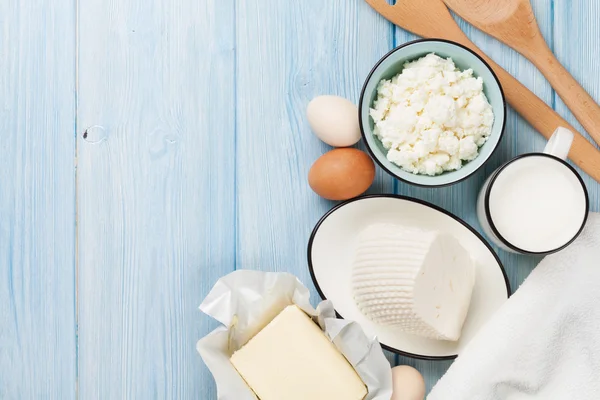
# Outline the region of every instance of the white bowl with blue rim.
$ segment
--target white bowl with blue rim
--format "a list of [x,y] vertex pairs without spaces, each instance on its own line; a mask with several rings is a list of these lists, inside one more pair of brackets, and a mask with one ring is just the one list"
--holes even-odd
[[[418,186],[435,187],[450,185],[461,181],[472,175],[488,161],[498,146],[502,138],[504,130],[506,117],[506,103],[499,80],[488,64],[478,55],[469,49],[461,45],[450,41],[439,39],[423,39],[407,43],[396,48],[386,55],[377,63],[368,76],[362,90],[359,103],[359,114],[360,126],[363,138],[369,152],[375,161],[386,171],[393,176],[401,180]],[[370,115],[370,109],[377,97],[377,88],[380,81],[384,79],[389,79],[402,72],[405,63],[416,60],[430,53],[434,53],[443,58],[451,58],[460,70],[472,69],[475,77],[481,77],[483,81],[483,91],[492,107],[494,115],[494,121],[491,134],[486,142],[479,150],[479,156],[472,161],[464,162],[461,169],[454,171],[448,171],[436,176],[420,175],[406,171],[387,159],[387,150],[373,132],[374,122]]]

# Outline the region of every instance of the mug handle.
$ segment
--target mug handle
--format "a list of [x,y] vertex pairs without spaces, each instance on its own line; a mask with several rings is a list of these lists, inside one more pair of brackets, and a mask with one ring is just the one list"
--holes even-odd
[[558,127],[553,134],[549,140],[543,152],[546,154],[552,155],[563,160],[567,159],[570,150],[574,139],[574,134],[569,130],[563,127]]

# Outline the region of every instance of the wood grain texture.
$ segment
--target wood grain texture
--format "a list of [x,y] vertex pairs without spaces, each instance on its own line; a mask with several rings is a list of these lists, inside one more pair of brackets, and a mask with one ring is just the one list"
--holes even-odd
[[214,328],[213,324],[196,309],[217,278],[234,270],[235,111],[233,2],[221,0],[186,1],[102,0],[79,0],[78,201],[79,233],[79,397],[83,399],[214,399],[216,394],[212,378],[195,350],[196,341]]
[[[496,152],[488,163],[478,172],[467,180],[449,187],[436,189],[420,188],[402,183],[397,184],[397,193],[426,200],[452,212],[482,232],[476,217],[476,203],[477,195],[485,179],[502,163],[519,154],[543,149],[546,140],[521,118],[509,106],[504,138]],[[533,66],[521,56],[501,43],[477,30],[457,17],[456,20],[472,41],[495,61],[546,102],[551,105],[553,91],[550,86]],[[509,254],[495,247],[507,271],[513,290],[517,288],[539,261],[539,258]],[[428,361],[416,360],[399,356],[396,363],[410,365],[422,372],[425,378],[428,392],[452,363],[451,362]],[[545,0],[536,0],[531,2],[546,40],[552,42],[552,6]],[[396,31],[396,42],[399,45],[418,37],[399,28]]]
[[75,15],[73,1],[52,1],[0,1],[0,305],[0,399],[74,399],[76,390],[75,242],[75,147],[74,132],[75,110],[75,66]]
[[[597,51],[600,44],[600,26],[597,19],[600,14],[600,2],[595,1],[577,0],[573,1],[565,0],[554,0],[554,18],[553,33],[555,39],[553,49],[557,58],[590,95],[596,102],[600,102],[600,66],[598,62]],[[592,211],[600,212],[600,186],[592,179],[578,168],[586,184],[590,197],[590,206]],[[561,99],[555,95],[553,99],[556,109],[571,123],[583,133],[585,132]],[[596,133],[600,132],[600,126],[595,126]]]
[[[238,213],[237,246],[238,268],[293,272],[312,290],[313,302],[320,300],[313,286],[307,269],[306,248],[311,229],[318,220],[334,203],[321,199],[311,191],[307,183],[307,174],[313,161],[330,149],[312,134],[305,116],[306,105],[314,96],[326,94],[341,95],[357,103],[362,84],[373,65],[392,45],[391,28],[381,17],[370,12],[369,7],[361,1],[334,0],[326,2],[312,0],[303,2],[237,1],[237,55],[237,207]],[[378,170],[378,177],[372,190],[376,192],[391,192],[392,179]]]
[[[312,291],[314,304],[319,300],[306,268],[306,244],[313,225],[335,203],[319,199],[309,188],[305,178],[313,161],[330,149],[312,134],[305,117],[306,104],[317,94],[337,94],[357,102],[362,83],[375,62],[396,45],[415,38],[381,18],[363,0],[342,0],[290,2],[267,0],[152,0],[28,0],[0,2],[0,275],[0,399],[217,399],[214,381],[195,350],[195,342],[216,326],[196,308],[218,278],[238,268],[294,272]],[[597,102],[600,98],[600,68],[594,57],[600,40],[600,4],[590,0],[533,0],[533,8],[543,34],[559,60]],[[509,108],[505,138],[491,161],[475,177],[445,189],[420,189],[395,181],[380,171],[370,193],[398,193],[423,199],[446,208],[479,229],[475,214],[475,197],[486,176],[514,155],[542,149],[546,140]],[[517,53],[456,18],[477,46],[585,133],[536,68]],[[515,290],[540,259],[499,252]],[[412,364],[424,374],[429,390],[451,364],[398,357],[387,353],[391,364]],[[600,211],[600,185],[583,173],[589,191],[592,211]]]

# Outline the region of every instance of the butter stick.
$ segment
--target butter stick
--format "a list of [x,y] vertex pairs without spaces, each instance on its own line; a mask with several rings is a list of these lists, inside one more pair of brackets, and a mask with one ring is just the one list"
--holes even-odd
[[363,400],[367,393],[366,387],[354,369],[309,316],[296,306],[292,305],[287,307],[271,322],[244,346],[232,355],[231,362],[260,400]]

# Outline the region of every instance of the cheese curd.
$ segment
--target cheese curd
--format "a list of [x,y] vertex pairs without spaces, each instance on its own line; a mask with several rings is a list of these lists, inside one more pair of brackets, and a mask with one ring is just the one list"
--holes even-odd
[[471,161],[479,155],[479,149],[487,140],[490,135],[494,119],[492,108],[483,92],[483,80],[473,76],[472,68],[461,72],[450,58],[444,59],[432,53],[415,61],[406,63],[401,73],[389,80],[382,80],[377,87],[377,99],[369,112],[375,124],[374,133],[388,151],[387,159],[407,171],[416,174],[437,175],[447,171],[459,170],[464,162]]

